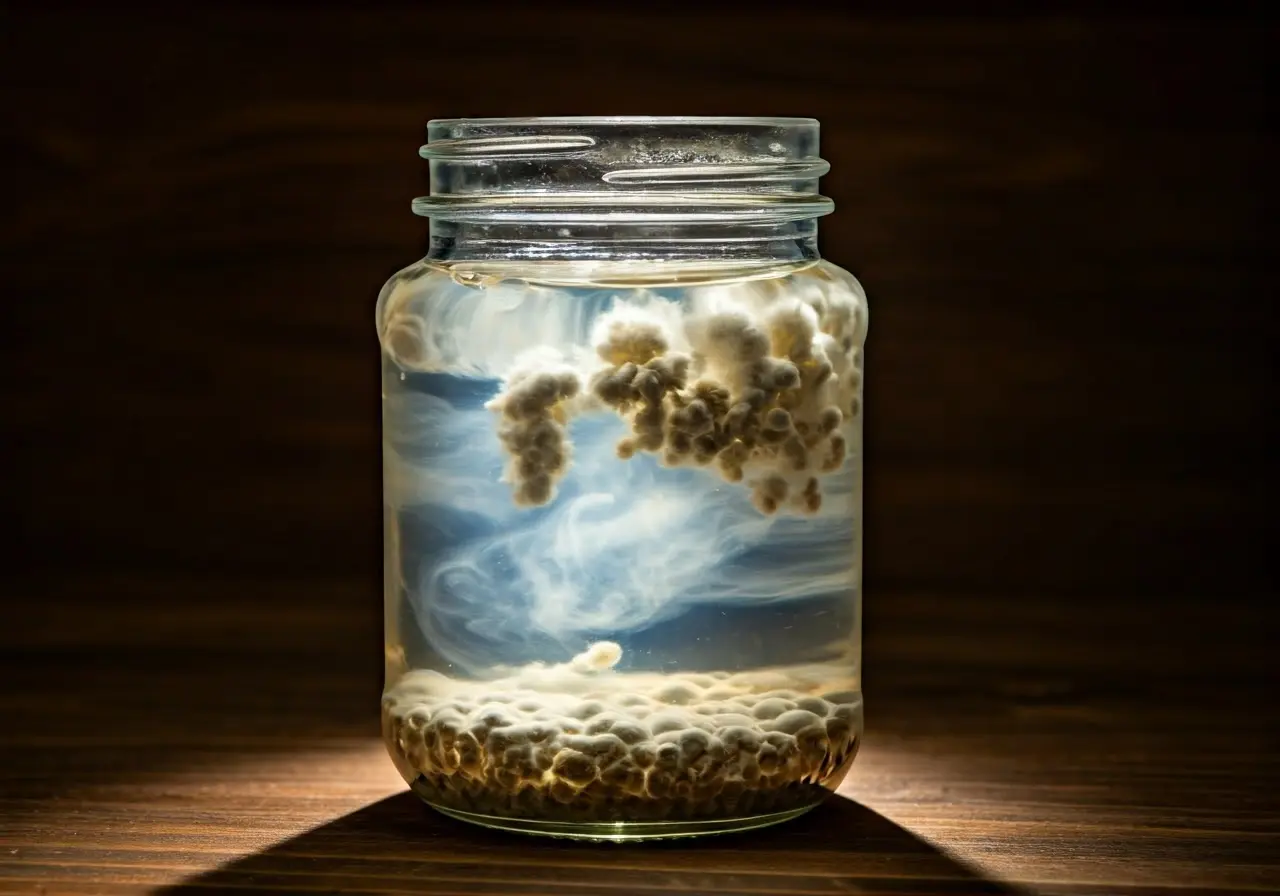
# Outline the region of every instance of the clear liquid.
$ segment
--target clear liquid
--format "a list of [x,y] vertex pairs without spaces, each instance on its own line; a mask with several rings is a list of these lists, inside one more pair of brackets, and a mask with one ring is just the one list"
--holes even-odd
[[510,818],[608,821],[730,818],[811,804],[813,788],[838,782],[854,753],[861,728],[857,555],[860,523],[861,349],[867,314],[857,281],[826,264],[760,273],[691,271],[656,282],[619,270],[460,270],[423,263],[394,278],[381,298],[389,668],[383,727],[399,768],[429,802],[452,811]]

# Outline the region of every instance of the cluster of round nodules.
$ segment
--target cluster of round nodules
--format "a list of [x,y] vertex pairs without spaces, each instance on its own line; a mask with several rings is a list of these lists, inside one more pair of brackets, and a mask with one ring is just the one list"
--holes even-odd
[[[497,814],[525,813],[583,819],[651,819],[742,814],[784,809],[816,800],[815,789],[842,773],[856,751],[861,708],[855,692],[813,696],[785,688],[758,689],[760,683],[726,673],[674,676],[608,673],[603,687],[572,695],[524,688],[519,676],[500,682],[462,684],[431,672],[411,672],[384,700],[385,731],[398,762],[434,802],[460,809]],[[607,652],[586,663],[603,663],[614,657]]]
[[662,449],[678,416],[670,414],[672,402],[686,385],[690,362],[688,354],[669,350],[669,339],[658,321],[640,316],[635,310],[622,305],[602,321],[603,336],[596,344],[596,354],[607,366],[596,371],[590,379],[590,388],[593,396],[628,419],[633,433],[618,445],[618,455],[627,460],[638,451],[658,451]]
[[567,403],[580,393],[581,383],[574,369],[542,354],[535,354],[528,357],[508,375],[503,391],[485,407],[500,414],[498,436],[509,457],[503,479],[513,484],[515,502],[523,507],[547,504],[554,496],[556,484],[563,476],[568,466],[571,450],[565,427],[568,418]]
[[[787,507],[801,513],[818,513],[822,504],[821,478],[842,469],[849,449],[849,426],[860,412],[861,346],[865,333],[865,307],[858,292],[818,273],[809,284],[746,283],[693,292],[687,308],[650,299],[646,304],[619,301],[594,327],[594,358],[567,389],[569,369],[558,356],[548,359],[549,368],[528,373],[563,413],[607,407],[628,421],[631,431],[616,447],[624,461],[643,451],[657,454],[667,466],[693,465],[713,469],[726,481],[749,485],[756,508],[769,515]],[[500,401],[527,381],[510,377]],[[509,453],[527,449],[503,436]],[[586,384],[581,400],[570,402],[580,385]],[[516,499],[533,504],[527,491]]]

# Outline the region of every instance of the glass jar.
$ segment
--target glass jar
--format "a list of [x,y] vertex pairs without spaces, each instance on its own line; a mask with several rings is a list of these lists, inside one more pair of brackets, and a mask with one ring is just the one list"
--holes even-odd
[[812,808],[845,777],[861,738],[860,608],[862,352],[868,317],[863,289],[852,275],[818,257],[815,219],[833,209],[816,184],[829,167],[817,154],[819,124],[812,119],[607,117],[438,120],[428,125],[431,196],[415,200],[415,211],[432,219],[429,255],[393,276],[381,291],[376,312],[383,373],[387,664],[382,727],[393,761],[415,792],[445,814],[494,827],[560,836],[621,840],[722,832],[784,821]]

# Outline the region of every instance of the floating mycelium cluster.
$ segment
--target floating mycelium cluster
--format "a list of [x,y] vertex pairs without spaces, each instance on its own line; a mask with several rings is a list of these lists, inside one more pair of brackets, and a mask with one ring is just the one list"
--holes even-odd
[[643,317],[638,309],[622,306],[605,316],[598,331],[602,331],[596,344],[596,354],[607,366],[595,372],[589,383],[595,399],[629,419],[633,434],[618,444],[618,456],[627,460],[638,451],[660,451],[667,442],[672,429],[670,411],[687,382],[690,358],[682,352],[668,351],[669,340],[660,321]]
[[[502,394],[489,405],[503,414],[499,435],[513,459],[508,471],[519,504],[532,505],[549,502],[569,456],[564,426],[569,413],[608,408],[625,418],[632,432],[618,443],[617,455],[626,461],[640,452],[655,453],[668,466],[692,465],[714,469],[725,481],[749,484],[754,505],[768,515],[786,507],[802,513],[818,513],[822,502],[820,478],[842,469],[848,450],[848,426],[860,412],[860,350],[866,322],[861,296],[824,274],[792,288],[767,281],[691,290],[688,306],[651,299],[645,305],[620,301],[598,321],[594,331],[595,358],[571,366],[560,355],[538,350],[506,378]],[[573,402],[584,382],[588,394]]]
[[556,484],[567,469],[571,448],[565,429],[568,413],[566,403],[578,395],[581,385],[578,374],[574,369],[547,357],[541,352],[529,356],[507,376],[503,392],[485,406],[501,415],[497,436],[510,457],[504,478],[513,484],[516,503],[525,506],[545,505],[554,497]]
[[693,817],[780,810],[813,803],[822,781],[836,778],[856,753],[862,706],[855,691],[823,691],[824,697],[795,690],[805,682],[838,681],[841,671],[822,665],[769,673],[694,673],[676,676],[612,671],[622,654],[616,644],[602,641],[562,666],[528,666],[492,682],[462,682],[428,671],[409,672],[383,699],[384,732],[401,771],[433,802],[447,807],[499,815],[523,814],[591,820]]

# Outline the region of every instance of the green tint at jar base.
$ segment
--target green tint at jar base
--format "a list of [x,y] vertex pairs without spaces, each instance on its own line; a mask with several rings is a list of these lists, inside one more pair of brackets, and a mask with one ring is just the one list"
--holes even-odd
[[433,195],[416,206],[432,218],[432,253],[390,279],[378,300],[378,330],[383,351],[386,655],[382,731],[397,769],[424,800],[449,816],[504,830],[597,840],[655,839],[744,830],[796,818],[840,784],[856,754],[862,733],[860,610],[862,355],[867,323],[866,298],[855,277],[818,257],[814,219],[831,207],[817,192],[817,123],[803,119],[618,119],[447,120],[430,126]]

